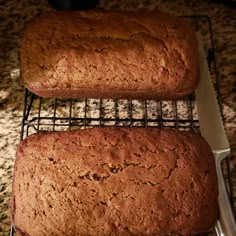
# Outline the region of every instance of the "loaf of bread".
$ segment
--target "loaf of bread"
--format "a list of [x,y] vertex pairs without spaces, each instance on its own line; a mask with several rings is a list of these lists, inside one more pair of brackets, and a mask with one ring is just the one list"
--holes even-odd
[[217,198],[218,194],[217,179],[213,155],[208,145],[201,136],[190,132],[149,128],[95,128],[84,130],[35,134],[25,139],[18,147],[14,171],[12,217],[16,229],[24,235],[30,236],[67,235],[123,235],[168,235],[172,233],[183,234],[197,233],[209,230],[217,220],[218,208]]
[[99,11],[90,11],[86,12],[54,12],[37,18],[27,27],[22,41],[21,54],[21,76],[24,86],[36,94],[45,97],[74,98],[116,98],[174,100],[192,93],[196,87],[199,79],[199,60],[197,40],[195,32],[183,19],[173,16],[158,12],[121,12]]

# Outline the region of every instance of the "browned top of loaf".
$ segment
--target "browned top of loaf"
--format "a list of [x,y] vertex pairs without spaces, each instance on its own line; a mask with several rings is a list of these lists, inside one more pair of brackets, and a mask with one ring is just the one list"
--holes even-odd
[[190,233],[206,231],[211,227],[216,219],[218,210],[217,199],[217,180],[213,154],[203,138],[193,133],[169,130],[135,128],[131,129],[123,128],[95,128],[91,130],[83,130],[67,132],[31,135],[18,146],[17,157],[14,172],[13,195],[13,220],[16,227],[27,235],[37,236],[46,235],[150,235],[177,233]]
[[37,18],[26,28],[21,49],[21,74],[24,85],[37,94],[48,97],[56,96],[63,97],[81,97],[86,95],[90,97],[138,97],[143,96],[147,98],[176,98],[191,93],[196,87],[198,80],[198,49],[196,36],[194,30],[181,18],[158,12],[122,12],[100,11],[90,11],[86,12],[54,12]]

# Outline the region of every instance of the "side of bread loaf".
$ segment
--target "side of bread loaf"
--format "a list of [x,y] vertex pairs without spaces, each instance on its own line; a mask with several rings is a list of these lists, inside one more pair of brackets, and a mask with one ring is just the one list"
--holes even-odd
[[173,233],[180,233],[187,234],[207,231],[214,223],[217,217],[218,209],[217,199],[218,193],[216,172],[213,155],[208,145],[202,137],[193,133],[170,130],[162,130],[150,128],[145,129],[141,128],[96,128],[92,129],[33,135],[25,139],[18,147],[14,173],[12,214],[15,227],[25,235],[35,236],[48,235],[161,235],[167,235]]
[[79,98],[122,98],[145,99],[177,99],[193,92],[199,79],[198,47],[195,32],[183,19],[159,12],[122,12],[100,11],[90,11],[86,12],[54,12],[37,18],[27,27],[22,41],[21,52],[21,77],[24,85],[33,92],[44,97]]

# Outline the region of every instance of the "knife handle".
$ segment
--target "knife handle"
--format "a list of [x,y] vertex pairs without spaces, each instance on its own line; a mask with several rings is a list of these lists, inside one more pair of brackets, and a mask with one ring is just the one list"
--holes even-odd
[[[220,225],[218,221],[216,225],[217,234],[219,235],[232,236],[236,236],[236,225],[234,217],[227,192],[223,175],[221,165],[223,159],[229,154],[230,150],[228,150],[227,153],[225,151],[219,152],[221,151],[214,152],[216,163],[216,167],[218,179],[219,195],[218,199],[219,199],[220,219]],[[223,229],[224,234],[222,234],[222,230]],[[220,234],[217,232],[221,232]]]

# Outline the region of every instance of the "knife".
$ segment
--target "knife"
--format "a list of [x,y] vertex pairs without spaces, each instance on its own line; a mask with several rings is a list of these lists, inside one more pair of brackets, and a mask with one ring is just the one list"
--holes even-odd
[[208,142],[214,154],[217,172],[218,180],[219,193],[218,200],[219,204],[220,216],[215,226],[215,229],[218,236],[236,236],[236,225],[233,213],[231,207],[225,184],[222,171],[221,164],[222,160],[226,158],[230,153],[230,147],[225,132],[218,103],[215,94],[209,71],[207,62],[204,51],[203,44],[201,40],[199,33],[198,36],[199,47],[200,57],[200,80],[197,88],[195,92],[197,108],[199,119],[200,128],[201,134]]

